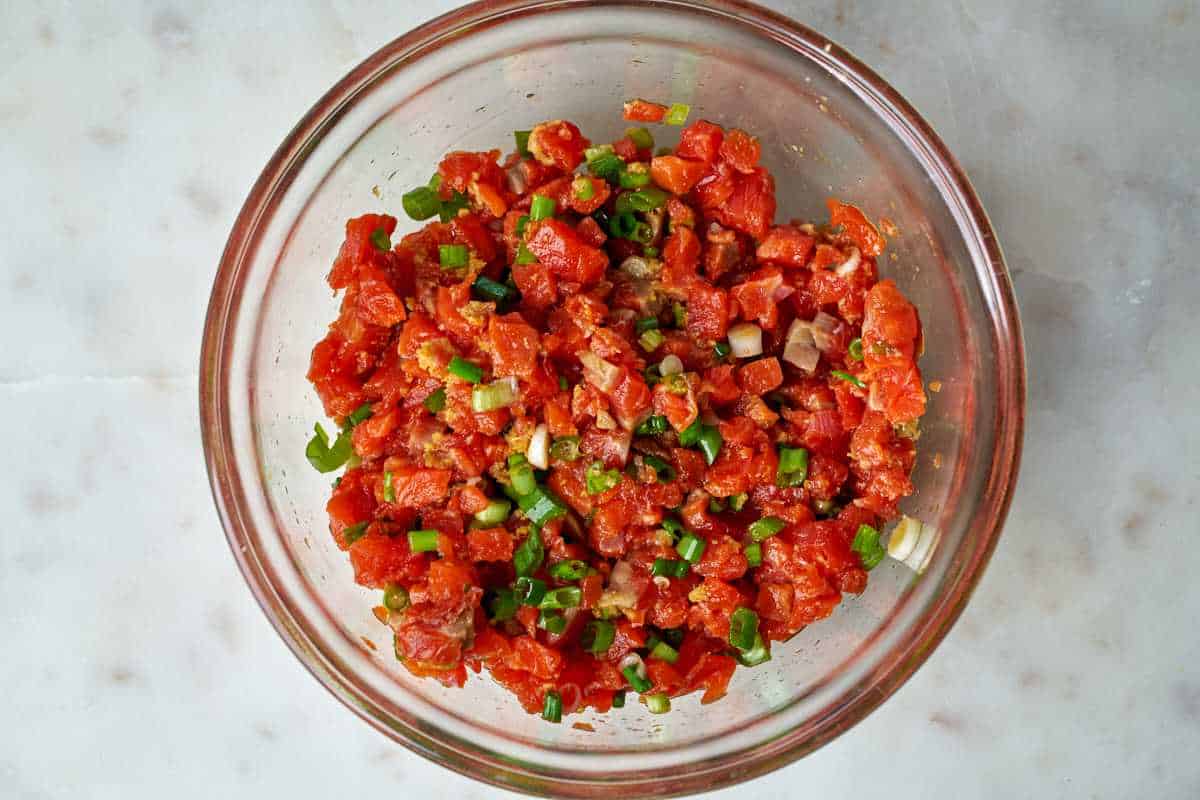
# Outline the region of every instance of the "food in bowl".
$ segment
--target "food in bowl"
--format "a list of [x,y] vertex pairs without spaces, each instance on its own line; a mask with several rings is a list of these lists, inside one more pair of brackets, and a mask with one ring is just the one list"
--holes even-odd
[[[677,147],[656,150],[650,130],[633,126],[615,143],[593,145],[573,123],[556,119],[516,133],[514,152],[451,152],[428,183],[403,195],[404,212],[427,225],[393,243],[397,218],[373,213],[351,219],[327,281],[343,294],[339,316],[313,351],[308,377],[342,432],[332,441],[319,423],[306,455],[323,473],[346,467],[327,505],[333,538],[349,555],[357,583],[383,592],[374,614],[393,632],[395,655],[410,672],[456,686],[484,668],[529,711],[557,723],[566,712],[621,707],[632,689],[653,713],[669,711],[671,698],[701,690],[703,703],[720,698],[736,668],[768,661],[771,645],[830,615],[845,593],[860,593],[885,553],[879,531],[908,494],[925,394],[916,361],[922,343],[918,313],[892,281],[877,279],[884,239],[859,209],[831,198],[829,223],[775,223],[776,195],[754,135],[701,120],[682,128]],[[690,109],[635,100],[625,104],[626,120],[684,126]]]

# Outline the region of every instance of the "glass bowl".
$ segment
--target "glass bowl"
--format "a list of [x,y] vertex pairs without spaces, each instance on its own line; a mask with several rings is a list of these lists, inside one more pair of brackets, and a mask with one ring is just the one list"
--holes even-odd
[[[1014,487],[1022,439],[1025,380],[1019,321],[999,247],[969,181],[936,135],[899,94],[841,48],[789,19],[744,3],[723,0],[634,2],[519,0],[473,4],[430,22],[372,55],[320,99],[281,145],[254,186],[233,228],[214,284],[204,333],[200,393],[203,438],[214,497],[235,558],[263,610],[296,656],[341,701],[392,739],[463,774],[521,791],[572,797],[679,794],[744,781],[807,754],[858,722],[900,686],[934,649],[960,613],[995,545]],[[445,150],[510,148],[513,132],[545,119],[570,118],[595,140],[611,140],[622,132],[621,102],[630,96],[691,103],[693,115],[757,133],[778,184],[779,218],[825,219],[824,199],[832,194],[896,225],[880,272],[895,279],[920,310],[925,332],[924,374],[941,388],[930,394],[908,513],[927,522],[934,544],[921,574],[890,560],[874,571],[866,593],[846,599],[833,616],[774,648],[769,664],[736,672],[725,699],[703,707],[695,695],[674,702],[671,713],[654,717],[636,702],[608,717],[585,713],[554,726],[528,714],[484,675],[457,691],[411,676],[394,661],[387,632],[371,615],[377,595],[355,585],[347,559],[330,540],[324,508],[331,482],[307,465],[303,452],[322,407],[304,378],[311,348],[334,317],[337,303],[324,282],[348,217],[383,209],[400,217],[400,193],[425,181]],[[656,137],[674,137],[679,129],[657,127]]]

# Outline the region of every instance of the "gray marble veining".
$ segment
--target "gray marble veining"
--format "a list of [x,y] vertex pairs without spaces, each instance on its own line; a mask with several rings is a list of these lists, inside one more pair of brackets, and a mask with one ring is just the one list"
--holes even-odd
[[[242,197],[285,131],[334,80],[385,40],[452,5],[332,1],[299,5],[265,2],[244,10],[209,4],[0,4],[0,322],[0,401],[9,453],[0,492],[11,523],[0,542],[0,797],[23,798],[237,797],[429,791],[465,798],[502,796],[392,746],[335,703],[286,651],[246,592],[219,532],[200,457],[195,402],[200,325],[217,257]],[[1200,282],[1195,261],[1200,177],[1200,13],[1195,2],[919,2],[909,5],[843,0],[835,3],[772,3],[845,45],[884,75],[926,115],[961,160],[994,220],[1014,276],[1025,323],[1031,383],[1026,453],[1020,487],[993,563],[958,626],[915,678],[865,722],[809,759],[736,790],[741,797],[976,798],[1200,797],[1200,613],[1197,487],[1200,480]]]

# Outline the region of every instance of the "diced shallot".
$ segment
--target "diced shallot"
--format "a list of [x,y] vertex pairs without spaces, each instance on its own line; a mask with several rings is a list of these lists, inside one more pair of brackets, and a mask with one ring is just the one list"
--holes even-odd
[[850,254],[846,261],[836,267],[834,271],[839,277],[847,277],[857,270],[861,262],[861,254],[857,247],[852,247]]
[[522,162],[518,163],[507,169],[506,174],[508,187],[514,194],[523,195],[528,187],[525,171]]
[[538,424],[531,436],[526,455],[530,464],[537,469],[549,469],[549,434],[547,424]]
[[602,392],[609,393],[614,389],[620,376],[620,369],[589,350],[579,352],[577,355],[583,367],[583,373],[586,380]]
[[741,323],[730,328],[728,332],[728,340],[732,354],[738,358],[746,358],[759,355],[763,352],[762,331],[757,325],[750,323]]
[[834,334],[839,324],[836,318],[822,311],[818,313],[810,324],[813,341],[818,350],[827,354],[835,348],[836,342]]
[[820,357],[820,353],[815,345],[811,323],[798,319],[793,321],[788,331],[783,352],[783,360],[809,373],[814,372]]

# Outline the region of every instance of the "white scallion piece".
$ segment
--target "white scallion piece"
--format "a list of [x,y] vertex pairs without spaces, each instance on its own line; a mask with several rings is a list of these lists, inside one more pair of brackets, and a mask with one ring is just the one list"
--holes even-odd
[[680,358],[673,353],[663,358],[659,365],[659,374],[665,377],[674,374],[679,374],[683,372],[683,364]]
[[762,330],[757,325],[750,323],[740,323],[730,328],[728,332],[728,340],[732,354],[738,358],[747,358],[759,355],[763,353]]
[[545,424],[538,424],[530,439],[526,455],[530,464],[538,469],[549,469],[549,449],[550,439],[548,429]]

